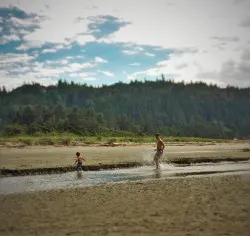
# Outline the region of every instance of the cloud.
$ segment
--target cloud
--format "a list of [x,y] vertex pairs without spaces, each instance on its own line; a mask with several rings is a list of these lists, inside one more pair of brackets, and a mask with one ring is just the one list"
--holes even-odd
[[108,77],[114,77],[114,73],[107,71],[99,70],[99,74],[100,73]]
[[242,56],[241,57],[242,61],[250,61],[250,50],[248,49],[246,50],[244,50]]
[[40,19],[41,21],[40,17],[36,16],[35,16],[31,18],[22,19],[13,16],[9,18],[6,22],[11,24],[11,25],[15,27],[30,28],[35,28],[39,27]]
[[[50,45],[52,46],[51,48],[47,48],[43,49],[41,53],[45,54],[46,53],[55,53],[59,51],[59,50],[66,49],[70,49],[71,47],[71,45],[59,44],[53,44],[55,45]],[[76,58],[79,58],[79,56],[76,56]]]
[[210,38],[212,39],[224,42],[238,42],[240,40],[239,37],[234,36],[230,37],[224,37],[214,36]]
[[53,48],[55,49],[52,48],[50,49],[45,49],[41,52],[44,53],[53,53],[57,52],[57,49]]
[[11,76],[5,77],[0,74],[0,85],[3,86],[9,85],[7,87],[8,91],[9,90],[13,89],[22,85],[26,83],[31,83],[36,82],[34,83],[39,83],[45,86],[53,85],[57,84],[58,81],[50,77],[46,78],[39,78],[29,77],[26,75]]
[[70,41],[71,42],[76,42],[80,45],[84,45],[89,42],[95,41],[95,37],[91,36],[93,35],[83,34],[85,35],[80,35],[72,38]]
[[[122,50],[122,53],[128,55],[132,55],[139,54],[145,51],[146,50],[142,47],[134,44],[128,43],[127,43],[123,45],[123,49],[124,48],[126,49]],[[146,52],[145,52],[145,55],[150,56],[154,55]]]
[[[61,75],[66,77],[71,73],[80,73],[86,70],[96,70],[100,78],[105,75],[97,71],[100,70],[109,72],[124,80],[128,76],[137,76],[142,78],[146,75],[151,77],[158,76],[162,73],[169,76],[173,76],[177,80],[192,81],[199,80],[221,84],[231,83],[245,85],[245,79],[248,72],[248,52],[250,37],[248,32],[250,3],[246,0],[213,0],[209,1],[203,0],[176,0],[173,6],[164,0],[155,1],[151,0],[146,1],[140,0],[135,4],[128,4],[125,0],[117,1],[113,0],[105,1],[94,0],[86,1],[75,0],[74,5],[70,2],[55,0],[51,1],[45,0],[35,2],[10,0],[1,0],[0,5],[0,22],[1,40],[4,44],[0,45],[1,52],[5,54],[16,54],[25,55],[24,51],[32,58],[25,62],[18,62],[10,64],[1,71],[0,79],[17,76],[18,71],[30,78],[38,79],[43,77],[45,84],[50,72],[55,80]],[[232,75],[243,79],[232,78],[227,80],[223,79],[228,72],[230,66]],[[134,63],[140,63],[140,67],[130,65]],[[105,60],[95,59],[99,57]],[[35,61],[41,63],[35,65]],[[115,78],[109,81],[115,82]],[[127,75],[121,72],[126,71]]]
[[189,66],[188,65],[187,63],[180,63],[182,64],[178,64],[174,67],[178,70],[180,70],[185,68]]
[[145,55],[150,57],[154,57],[156,55],[151,53],[146,52]]
[[95,57],[95,62],[100,63],[107,63],[108,61],[100,57]]
[[240,23],[240,26],[249,28],[250,26],[250,18],[248,18],[244,20]]
[[127,55],[134,55],[138,53],[138,51],[132,50],[124,50],[121,52]]
[[242,61],[238,63],[232,60],[230,60],[222,64],[221,69],[218,71],[214,71],[198,74],[198,77],[218,80],[219,81],[225,86],[228,84],[236,86],[243,87],[250,86],[250,82],[249,78],[250,72],[250,61]]
[[44,43],[38,40],[34,40],[32,41],[24,41],[21,45],[16,48],[17,50],[22,51],[27,51],[29,49],[37,48],[41,48],[43,44]]
[[[39,28],[40,22],[44,21],[44,17],[37,14],[29,14],[15,7],[10,6],[8,7],[0,8],[0,12],[2,15],[0,22],[1,28],[1,33],[3,33],[3,35],[0,40],[0,44],[9,44],[9,43],[23,40],[24,37],[29,34],[37,28]],[[32,47],[34,47],[34,42],[28,42],[18,48],[22,50],[27,50],[29,46],[29,45],[33,45]]]
[[140,63],[130,63],[132,64],[128,64],[131,66],[140,66]]
[[26,54],[19,54],[11,53],[8,53],[4,54],[0,54],[0,68],[3,69],[5,68],[3,67],[15,67],[16,64],[21,64],[23,65],[30,62],[30,61],[34,59],[34,56],[33,56]]
[[91,23],[88,24],[88,26],[89,32],[93,34],[96,39],[100,39],[101,38],[106,37],[111,34],[117,31],[122,27],[126,26],[126,25],[130,24],[130,23],[118,18],[111,15],[100,15],[98,16],[94,16],[88,17],[88,21],[89,19]]
[[152,68],[144,71],[140,71],[132,74],[133,75],[128,75],[127,79],[130,80],[137,80],[148,79],[155,80],[156,78],[157,77],[162,75],[163,74],[168,79],[175,79],[179,77],[181,75],[177,74],[165,73],[161,73],[161,69],[159,68]]
[[97,65],[96,64],[89,62],[85,62],[87,63],[81,63],[83,64],[77,63],[68,64],[67,67],[61,69],[64,71],[67,72],[73,72],[78,71],[84,69],[93,68]]
[[3,35],[0,39],[0,44],[6,44],[12,41],[20,41],[20,37],[18,35],[12,34],[10,35]]
[[70,73],[69,76],[74,77],[83,77],[94,76],[97,74],[94,72],[82,72],[78,73]]

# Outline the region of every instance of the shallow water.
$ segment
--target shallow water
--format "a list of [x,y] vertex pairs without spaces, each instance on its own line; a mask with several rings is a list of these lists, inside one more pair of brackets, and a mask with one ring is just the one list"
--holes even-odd
[[147,180],[161,178],[174,178],[179,177],[207,175],[209,174],[242,173],[246,173],[250,174],[250,162],[242,162],[240,163],[198,164],[190,166],[186,166],[180,167],[167,164],[161,164],[160,170],[155,170],[154,166],[146,166],[128,169],[122,169],[99,171],[77,172],[71,172],[60,174],[44,175],[28,176],[12,177],[0,178],[0,194],[4,194],[19,193],[33,191],[44,190],[59,189],[90,186],[116,182],[139,180]]

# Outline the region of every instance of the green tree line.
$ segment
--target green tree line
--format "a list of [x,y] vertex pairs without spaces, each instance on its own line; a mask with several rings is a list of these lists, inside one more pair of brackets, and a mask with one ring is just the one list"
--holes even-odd
[[0,91],[0,130],[3,135],[10,135],[44,133],[56,132],[60,133],[67,132],[83,135],[99,135],[118,134],[151,135],[157,132],[167,136],[190,136],[214,138],[246,138],[250,136],[250,88],[241,88],[233,87],[221,88],[214,85],[208,85],[202,82],[186,84],[166,81],[163,76],[161,80],[140,82],[134,81],[128,84],[120,82],[110,86],[95,87],[71,83],[60,80],[57,85],[45,87],[39,84],[26,84],[9,92],[3,87]]

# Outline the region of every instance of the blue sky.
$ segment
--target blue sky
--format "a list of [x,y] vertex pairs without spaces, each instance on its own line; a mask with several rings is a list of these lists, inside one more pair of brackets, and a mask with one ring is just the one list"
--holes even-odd
[[208,83],[214,83],[220,86],[235,85],[242,87],[250,86],[250,3],[246,0],[222,0],[218,1],[192,0],[188,1],[178,0],[172,2],[166,0],[146,1],[138,0],[133,4],[129,5],[127,1],[106,0],[82,1],[75,0],[69,1],[53,1],[3,0],[0,4],[0,85],[12,89],[25,83],[38,82],[45,85],[56,84],[59,79],[98,86],[105,84],[109,85],[121,81],[126,83],[132,80],[154,80],[163,74],[168,78],[178,81],[202,81]]

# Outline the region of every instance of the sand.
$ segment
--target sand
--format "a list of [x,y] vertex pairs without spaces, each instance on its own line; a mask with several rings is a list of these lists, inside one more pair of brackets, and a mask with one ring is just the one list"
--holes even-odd
[[[87,147],[83,146],[71,147],[36,146],[20,148],[14,148],[0,147],[0,168],[15,169],[24,169],[58,167],[72,166],[75,160],[75,152],[80,151],[87,159],[86,165],[93,165],[130,162],[150,162],[153,158],[155,146],[154,144],[148,144],[146,145],[110,147],[97,147],[93,146]],[[250,151],[243,151],[243,149],[250,150],[250,142],[231,142],[233,143],[216,144],[212,145],[194,144],[178,144],[180,145],[167,144],[162,159],[164,161],[172,160],[178,158],[205,158],[209,157],[216,158],[222,158],[226,157],[239,158],[250,157]]]
[[246,236],[250,235],[250,175],[239,175],[208,177],[195,177],[132,182],[126,183],[108,184],[101,186],[61,190],[57,190],[13,195],[0,195],[1,206],[0,223],[0,235],[41,235],[45,236],[54,235],[141,235],[170,235],[174,236],[193,235],[225,235]]

